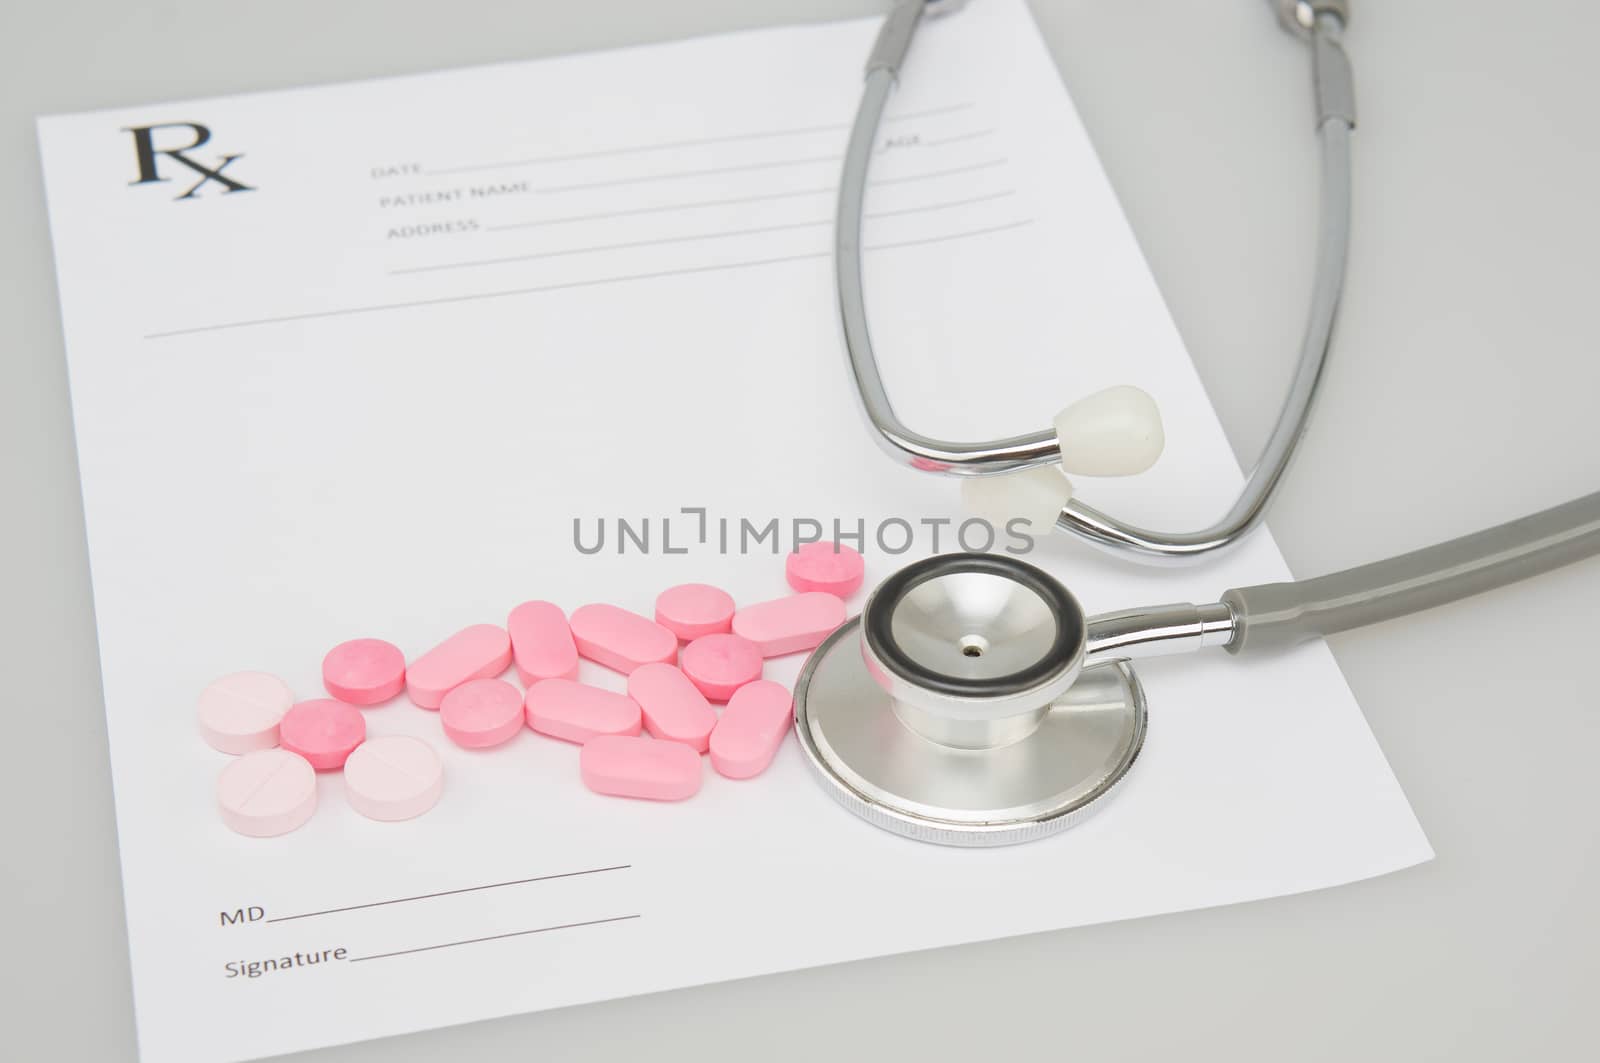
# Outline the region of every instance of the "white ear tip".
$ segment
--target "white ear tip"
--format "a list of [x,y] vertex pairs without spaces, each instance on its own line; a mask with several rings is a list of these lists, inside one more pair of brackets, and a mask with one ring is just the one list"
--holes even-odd
[[1002,474],[962,477],[961,488],[964,508],[973,515],[985,519],[997,530],[1005,531],[1012,520],[1021,519],[1028,522],[1032,534],[1042,537],[1053,528],[1062,509],[1071,498],[1072,486],[1059,465],[1053,463]]
[[1149,394],[1134,386],[1120,385],[1086,396],[1064,410],[1053,420],[1061,451],[1061,464],[1068,473],[1096,476],[1120,476],[1137,474],[1151,468],[1164,449],[1164,433],[1158,408]]

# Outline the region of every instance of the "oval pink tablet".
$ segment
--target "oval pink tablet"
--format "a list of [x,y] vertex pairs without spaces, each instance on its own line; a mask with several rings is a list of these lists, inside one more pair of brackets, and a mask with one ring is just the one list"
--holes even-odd
[[710,737],[709,750],[712,766],[721,774],[732,779],[745,779],[758,775],[766,770],[789,731],[793,718],[793,699],[788,689],[772,681],[760,680],[741,687],[733,696]]
[[663,591],[656,600],[655,615],[656,622],[674,633],[682,640],[689,641],[710,634],[728,632],[735,607],[734,599],[721,589],[706,584],[690,583],[676,586]]
[[220,815],[228,827],[241,834],[254,837],[270,837],[290,832],[305,823],[315,810],[317,794],[315,772],[305,759],[285,749],[269,749],[250,752],[227,765],[219,776],[216,791]]
[[643,737],[599,736],[586,743],[580,752],[580,774],[586,786],[597,793],[662,801],[682,800],[695,794],[700,789],[702,773],[699,754],[689,747],[675,742],[661,741]]
[[374,705],[388,700],[399,694],[405,685],[405,662],[403,653],[394,644],[378,639],[364,638],[347,641],[336,646],[324,658],[322,672],[325,689],[336,699],[358,706]]
[[442,794],[443,772],[438,754],[425,742],[409,736],[385,736],[365,742],[350,755],[344,766],[344,779],[347,798],[354,809],[368,818],[383,821],[399,821],[413,818],[431,809]]
[[680,652],[680,668],[706,697],[716,702],[727,702],[740,687],[760,678],[763,668],[763,657],[756,645],[741,636],[730,634],[711,634],[690,643]]
[[510,614],[507,625],[518,675],[525,686],[545,679],[556,678],[576,679],[578,674],[578,654],[565,613],[555,604],[544,601],[530,601],[517,606]]
[[406,671],[407,690],[412,700],[422,708],[437,709],[448,690],[472,679],[500,676],[511,663],[511,640],[505,629],[489,624],[478,624],[462,629],[412,663]]
[[240,672],[218,679],[202,691],[198,703],[198,726],[206,742],[219,751],[232,754],[242,754],[279,745],[279,723],[293,703],[293,693],[281,679],[263,672]]
[[528,726],[535,731],[553,737],[581,744],[603,735],[638,736],[643,722],[640,707],[631,697],[568,680],[558,678],[541,681],[528,689],[524,702]]
[[673,665],[662,663],[644,664],[633,671],[628,680],[628,693],[640,707],[645,727],[655,738],[681,743],[702,753],[706,751],[709,735],[719,720],[705,697],[682,671]]
[[483,678],[468,681],[448,692],[442,700],[439,711],[444,733],[455,743],[466,748],[487,748],[507,742],[520,731],[524,722],[523,694],[517,688],[499,678]]
[[284,716],[280,726],[280,743],[283,748],[299,755],[318,771],[336,770],[342,766],[351,752],[365,740],[365,720],[359,710],[342,702],[329,699],[319,699],[295,704]]
[[732,624],[733,633],[745,638],[755,644],[765,658],[813,649],[846,620],[846,610],[843,601],[835,595],[824,592],[806,592],[750,606],[736,612]]
[[591,604],[580,607],[572,615],[569,625],[580,656],[625,674],[646,663],[673,662],[676,656],[679,641],[674,633],[644,617],[609,604]]
[[864,562],[861,554],[852,548],[839,544],[822,541],[804,544],[786,558],[786,576],[789,583],[797,592],[827,592],[844,599],[861,587],[864,576]]

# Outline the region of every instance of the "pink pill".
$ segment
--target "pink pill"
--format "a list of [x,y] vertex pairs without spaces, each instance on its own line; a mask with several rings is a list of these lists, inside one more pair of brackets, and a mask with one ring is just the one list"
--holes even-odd
[[684,647],[680,654],[680,668],[706,697],[716,702],[727,702],[740,687],[760,678],[763,668],[763,657],[756,645],[741,636],[730,634],[712,634],[695,640]]
[[510,614],[507,625],[518,675],[525,686],[549,678],[577,679],[579,656],[565,614],[557,605],[544,601],[530,601],[517,606]]
[[733,632],[755,644],[765,658],[812,650],[846,620],[845,604],[838,596],[823,592],[806,592],[746,607],[736,612],[732,624]]
[[472,679],[500,676],[511,663],[511,645],[507,631],[495,625],[479,624],[464,628],[413,662],[407,670],[406,681],[410,697],[420,708],[437,709],[448,690]]
[[219,776],[216,791],[220,814],[225,824],[238,833],[254,837],[269,837],[288,833],[305,823],[315,810],[317,797],[315,771],[305,759],[284,749],[268,749],[249,752],[227,765]]
[[786,576],[789,583],[797,592],[826,592],[845,599],[862,585],[864,574],[864,562],[861,554],[848,546],[820,541],[802,545],[798,550],[790,553],[786,561]]
[[364,638],[344,642],[333,648],[324,659],[322,669],[324,685],[330,695],[349,704],[367,706],[384,702],[398,695],[405,686],[405,662],[403,653],[391,643],[377,639]]
[[609,604],[593,604],[580,607],[572,614],[570,625],[579,655],[625,674],[646,663],[673,662],[676,656],[679,641],[674,633],[642,616]]
[[682,640],[689,641],[710,634],[728,632],[735,607],[732,597],[718,588],[706,584],[690,583],[676,586],[663,591],[656,600],[655,615],[656,622],[674,633]]
[[464,748],[487,748],[507,742],[520,731],[524,722],[523,695],[518,689],[503,680],[495,678],[483,678],[469,681],[451,690],[444,696],[439,709],[442,727],[447,737]]
[[580,752],[580,774],[586,786],[597,793],[662,801],[682,800],[695,794],[700,789],[702,772],[699,753],[684,744],[641,737],[600,736],[586,743]]
[[638,667],[628,678],[628,693],[641,709],[645,728],[656,738],[684,744],[702,753],[706,751],[709,735],[719,720],[705,697],[682,671],[670,664],[652,663]]
[[347,798],[356,811],[371,819],[383,821],[399,821],[416,817],[432,808],[442,794],[443,772],[438,755],[427,743],[409,736],[386,736],[365,742],[350,755],[344,766],[344,779]]
[[716,771],[729,778],[744,779],[759,775],[768,767],[788,732],[793,719],[793,699],[788,689],[772,681],[761,680],[741,687],[733,696],[710,737],[709,748],[711,762]]
[[631,697],[568,680],[559,678],[541,681],[528,689],[524,703],[528,726],[537,732],[567,741],[583,744],[599,736],[636,736],[640,734],[642,721],[640,707]]
[[319,699],[295,704],[284,716],[280,726],[280,742],[283,748],[299,755],[319,771],[336,770],[342,766],[351,752],[365,740],[366,727],[364,718],[359,710],[342,702],[329,699]]
[[204,740],[214,748],[225,753],[242,754],[279,745],[279,723],[293,703],[293,693],[280,678],[261,672],[241,672],[221,678],[210,685],[201,693],[198,703],[198,725]]

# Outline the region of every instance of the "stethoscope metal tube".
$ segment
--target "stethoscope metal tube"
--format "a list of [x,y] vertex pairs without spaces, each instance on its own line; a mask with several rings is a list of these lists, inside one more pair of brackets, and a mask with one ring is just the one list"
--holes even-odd
[[1142,750],[1148,710],[1131,658],[1217,647],[1236,653],[1278,648],[1343,630],[1389,620],[1509,584],[1600,553],[1600,492],[1483,531],[1319,579],[1231,589],[1215,603],[1166,605],[1086,616],[1074,597],[1049,575],[1013,557],[982,554],[940,554],[911,564],[878,585],[860,615],[836,632],[807,661],[795,690],[795,730],[817,777],[842,805],[879,826],[921,840],[964,846],[1009,844],[1048,836],[1082,820],[1125,780]]
[[[1350,222],[1350,135],[1356,123],[1352,79],[1340,37],[1349,12],[1343,0],[1274,0],[1285,24],[1310,39],[1317,100],[1317,126],[1322,149],[1322,192],[1316,269],[1310,310],[1295,375],[1276,425],[1237,500],[1217,523],[1197,531],[1176,533],[1141,528],[1117,519],[1074,498],[1065,502],[1056,526],[1108,551],[1150,562],[1181,562],[1200,558],[1235,544],[1260,522],[1306,428],[1326,362],[1343,287]],[[881,376],[868,329],[861,265],[861,226],[867,178],[880,119],[924,9],[936,14],[954,4],[899,0],[884,24],[867,64],[863,93],[844,159],[836,216],[834,256],[838,302],[846,351],[861,403],[879,444],[894,458],[919,469],[961,476],[1003,474],[1061,460],[1061,449],[1055,432],[1045,431],[993,440],[968,442],[943,440],[913,431],[896,416]]]

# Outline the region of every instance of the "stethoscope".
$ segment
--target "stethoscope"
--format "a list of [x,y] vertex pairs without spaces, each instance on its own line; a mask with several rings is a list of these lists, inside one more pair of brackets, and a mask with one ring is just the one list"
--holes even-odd
[[1088,616],[1067,589],[1040,569],[1009,555],[940,554],[911,563],[875,587],[860,614],[835,632],[807,659],[795,688],[795,730],[806,757],[827,791],[852,812],[885,829],[917,839],[961,846],[1003,845],[1045,837],[1078,823],[1126,779],[1143,746],[1148,710],[1132,658],[1216,647],[1235,653],[1280,649],[1313,638],[1393,619],[1512,583],[1600,553],[1600,491],[1518,520],[1417,551],[1320,578],[1229,589],[1215,603],[1163,605]]
[[[794,727],[807,759],[825,789],[847,809],[882,828],[920,840],[963,846],[1003,845],[1050,836],[1082,820],[1126,779],[1143,746],[1149,713],[1133,658],[1210,647],[1253,653],[1403,616],[1536,575],[1600,552],[1600,492],[1509,523],[1387,560],[1311,580],[1231,589],[1212,604],[1174,604],[1087,616],[1071,593],[1048,574],[1010,555],[942,554],[912,563],[878,585],[861,611],[814,650],[795,685]],[[914,466],[978,480],[1029,477],[1020,493],[1049,496],[1065,471],[1097,475],[1138,472],[1160,452],[1160,425],[1149,402],[1126,388],[1090,398],[1058,416],[1055,431],[981,443],[954,443],[916,434],[899,422],[888,402],[867,335],[859,259],[862,190],[878,119],[926,2],[900,0],[878,36],[847,157],[839,207],[836,264],[847,348],[866,412],[888,450]],[[1201,533],[1167,534],[1130,527],[1063,494],[1057,525],[1098,545],[1148,559],[1197,557],[1227,546],[1255,526],[1301,435],[1323,365],[1342,282],[1348,221],[1348,137],[1355,121],[1349,69],[1338,39],[1348,13],[1344,0],[1274,0],[1285,22],[1312,41],[1324,162],[1322,233],[1312,313],[1295,382],[1263,457],[1227,517]]]
[[1052,430],[994,440],[967,442],[944,440],[918,433],[901,422],[890,403],[869,335],[862,279],[861,240],[863,200],[880,119],[920,19],[958,8],[966,0],[898,0],[882,27],[867,63],[864,88],[843,163],[836,219],[834,261],[844,340],[859,397],[878,441],[895,459],[919,469],[960,476],[969,507],[985,515],[1008,505],[1053,513],[1056,526],[1107,550],[1154,562],[1199,558],[1234,544],[1259,523],[1304,431],[1327,357],[1343,285],[1350,221],[1350,135],[1356,122],[1351,71],[1340,41],[1348,7],[1346,0],[1272,0],[1284,24],[1309,41],[1313,59],[1318,132],[1322,146],[1322,196],[1317,257],[1310,312],[1293,381],[1276,424],[1253,471],[1230,509],[1211,527],[1184,533],[1154,531],[1123,522],[1073,497],[1065,474],[1116,476],[1140,473],[1158,458],[1164,442],[1159,414],[1147,394],[1122,386],[1079,401],[1058,414]]

